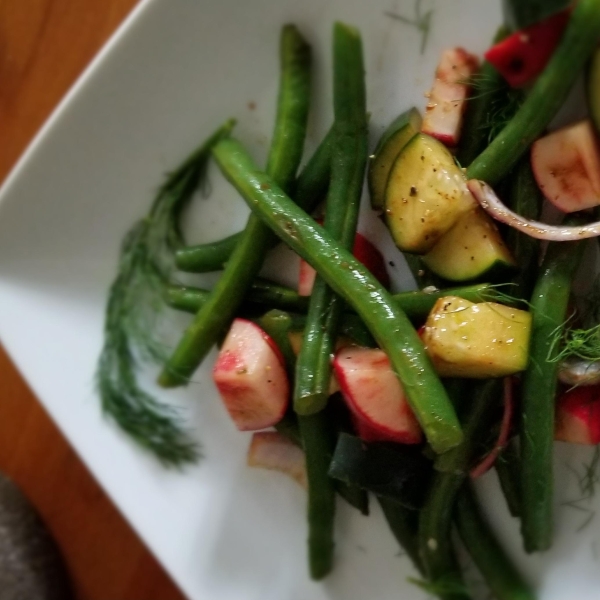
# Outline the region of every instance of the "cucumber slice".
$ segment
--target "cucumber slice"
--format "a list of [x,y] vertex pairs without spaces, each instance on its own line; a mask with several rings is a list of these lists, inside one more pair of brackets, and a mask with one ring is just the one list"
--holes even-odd
[[481,209],[477,208],[463,215],[457,222],[422,259],[424,263],[432,272],[449,281],[462,282],[485,277],[487,281],[517,266],[510,252],[504,243],[494,223]]
[[597,130],[600,131],[600,48],[595,51],[595,52],[590,62],[587,74],[587,80],[586,84],[587,90],[587,96],[590,114]]
[[385,219],[396,245],[403,251],[415,253],[426,253],[453,226],[460,216],[475,207],[475,201],[467,188],[464,174],[456,164],[452,155],[441,142],[425,134],[417,134],[408,143],[393,164],[386,187],[385,200]]
[[399,115],[388,127],[377,144],[375,151],[369,162],[368,175],[368,183],[372,209],[377,210],[382,210],[384,206],[385,190],[390,171],[395,160],[408,141],[420,131],[422,120],[421,116],[415,107]]

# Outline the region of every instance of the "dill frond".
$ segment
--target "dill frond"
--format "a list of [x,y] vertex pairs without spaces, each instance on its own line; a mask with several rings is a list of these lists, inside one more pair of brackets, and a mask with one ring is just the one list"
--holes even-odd
[[422,55],[425,52],[431,29],[431,21],[434,11],[431,9],[422,14],[422,0],[415,0],[415,16],[411,18],[389,11],[385,11],[384,15],[400,22],[404,24],[415,28],[421,35],[421,42],[420,51]]
[[573,317],[571,316],[562,324],[553,331],[551,335],[551,342],[546,360],[549,362],[561,362],[569,358],[578,358],[585,361],[595,362],[600,360],[600,324],[591,327],[587,329],[573,329],[569,325]]
[[139,386],[137,375],[140,361],[164,364],[166,352],[159,335],[162,312],[164,307],[163,290],[174,269],[174,251],[184,243],[179,225],[179,215],[205,178],[212,147],[221,139],[229,134],[234,124],[231,120],[218,130],[175,171],[169,175],[160,189],[148,215],[132,226],[122,242],[117,275],[109,291],[105,315],[104,342],[96,372],[96,383],[104,414],[111,418],[142,447],[150,451],[166,466],[179,467],[195,461],[200,456],[196,444],[190,440],[175,409],[158,401]]

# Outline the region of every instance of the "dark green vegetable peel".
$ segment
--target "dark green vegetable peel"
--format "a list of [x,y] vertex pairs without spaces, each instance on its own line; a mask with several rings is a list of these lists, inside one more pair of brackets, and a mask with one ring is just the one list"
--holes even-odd
[[[256,277],[263,263],[267,251],[273,244],[275,237],[256,215],[251,215],[241,238],[229,260],[223,274],[208,299],[184,334],[176,349],[167,362],[159,378],[159,383],[164,387],[172,387],[187,384],[192,374],[234,318],[247,290]],[[267,163],[267,171],[282,188],[289,191],[293,183],[302,153],[308,115],[310,91],[310,49],[296,28],[289,24],[282,29],[280,50],[281,60],[281,78],[275,130]]]
[[137,382],[138,358],[160,362],[164,360],[163,347],[153,335],[163,303],[163,288],[174,268],[173,252],[182,244],[177,218],[184,205],[191,199],[206,171],[212,146],[220,139],[229,135],[235,122],[231,121],[225,124],[210,137],[170,176],[160,189],[148,216],[134,225],[125,238],[121,250],[118,273],[109,291],[104,330],[104,343],[97,368],[96,381],[104,413],[110,417],[141,446],[151,451],[166,466],[179,467],[196,459],[199,451],[183,429],[177,414],[144,391]]
[[498,183],[510,170],[529,147],[544,131],[563,104],[574,84],[600,40],[600,3],[596,0],[580,0],[574,9],[569,23],[561,42],[544,71],[534,85],[523,104],[515,116],[493,141],[471,164],[467,170],[467,178],[483,180],[492,185]]
[[[336,22],[334,29],[334,138],[330,185],[326,205],[324,227],[346,250],[351,250],[354,242],[367,157],[367,128],[366,99],[362,45],[358,30]],[[331,364],[345,303],[327,284],[321,277],[316,276],[309,306],[302,347],[297,362],[294,395],[294,410],[301,415],[313,414],[325,408],[328,399],[332,371]]]
[[581,258],[584,246],[582,241],[550,244],[531,298],[531,310],[533,317],[528,367],[523,377],[522,391],[521,438],[521,453],[522,531],[525,550],[531,552],[547,550],[551,545],[553,529],[552,511],[553,493],[553,467],[552,454],[554,438],[554,404],[557,385],[558,364],[551,354],[559,351],[553,344],[553,333],[565,322],[573,278]]
[[409,401],[431,445],[436,452],[444,452],[462,441],[462,432],[452,405],[425,352],[422,342],[404,313],[396,307],[392,297],[364,266],[360,263],[284,193],[268,175],[259,171],[241,144],[234,140],[220,142],[212,152],[221,170],[253,210],[291,248],[311,264],[329,285],[353,307],[368,327],[381,347],[387,352],[393,367],[403,383]]

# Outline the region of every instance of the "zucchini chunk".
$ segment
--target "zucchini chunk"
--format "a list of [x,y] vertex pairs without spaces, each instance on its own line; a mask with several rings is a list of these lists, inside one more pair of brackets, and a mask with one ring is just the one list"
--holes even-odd
[[398,248],[403,251],[422,254],[430,250],[436,243],[455,223],[462,215],[475,207],[475,201],[467,188],[464,174],[454,161],[454,157],[440,142],[425,134],[416,134],[404,148],[392,166],[386,189],[385,200],[385,217],[386,223]]
[[423,259],[424,264],[435,274],[447,280],[455,282],[462,282],[485,277],[486,281],[492,281],[500,275],[514,268],[516,264],[510,252],[502,240],[498,230],[493,222],[482,209],[478,208],[467,213],[461,217],[451,230],[446,233]]
[[382,210],[384,206],[385,190],[390,171],[395,160],[410,139],[420,131],[422,120],[421,116],[416,108],[412,108],[399,116],[391,123],[382,136],[369,162],[368,173],[368,183],[371,205],[374,210]]
[[529,312],[491,302],[473,303],[457,297],[449,296],[439,300],[432,310],[427,320],[422,337],[428,353],[439,375],[443,377],[483,378],[506,376],[522,371],[526,368],[528,360],[528,351],[531,328],[531,316]]

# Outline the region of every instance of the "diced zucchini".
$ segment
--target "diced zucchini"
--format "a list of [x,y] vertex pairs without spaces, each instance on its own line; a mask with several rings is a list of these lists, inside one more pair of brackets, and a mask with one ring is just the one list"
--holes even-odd
[[449,281],[462,282],[484,277],[489,281],[515,266],[515,262],[492,220],[481,209],[477,208],[463,215],[456,223],[423,258],[424,264],[435,274]]
[[395,160],[408,141],[420,131],[422,119],[417,109],[412,108],[399,116],[391,123],[382,136],[377,145],[374,153],[370,160],[368,171],[368,183],[372,209],[377,210],[382,210],[384,206],[385,189],[390,171]]
[[443,377],[487,378],[510,375],[524,370],[527,366],[529,341],[531,329],[531,314],[525,311],[490,302],[475,304],[457,297],[449,296],[439,300],[431,312],[426,323],[422,337],[428,353],[438,373]]
[[408,143],[395,161],[389,176],[385,197],[385,219],[396,245],[403,251],[415,253],[426,253],[455,223],[462,215],[475,207],[475,201],[466,186],[465,177],[461,169],[457,166],[451,153],[440,142],[425,134],[417,134]]

